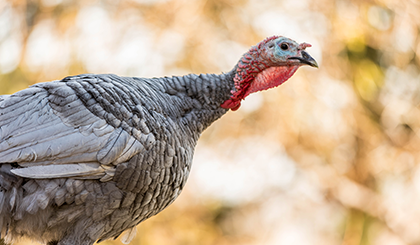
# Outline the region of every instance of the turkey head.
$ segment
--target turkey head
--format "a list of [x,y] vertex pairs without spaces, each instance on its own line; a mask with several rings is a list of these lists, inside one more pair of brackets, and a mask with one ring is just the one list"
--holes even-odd
[[304,50],[312,45],[305,43],[299,44],[293,40],[280,36],[274,36],[266,39],[254,46],[246,53],[242,57],[235,68],[237,73],[234,78],[235,88],[231,91],[232,95],[229,99],[222,103],[221,107],[226,109],[237,110],[240,106],[243,99],[250,94],[256,92],[279,86],[290,78],[297,70],[301,65],[306,65],[318,67],[317,62]]

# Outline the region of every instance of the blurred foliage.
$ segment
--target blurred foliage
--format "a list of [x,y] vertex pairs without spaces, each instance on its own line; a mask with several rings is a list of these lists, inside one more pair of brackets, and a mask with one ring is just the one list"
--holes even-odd
[[[78,1],[64,0],[2,0],[0,4],[0,94],[13,93],[37,82],[60,79],[65,76],[88,72],[150,77],[196,73],[217,73],[229,71],[248,47],[271,35],[284,35],[301,42],[309,42],[314,46],[308,50],[320,64],[320,70],[303,68],[287,83],[279,88],[250,96],[238,112],[230,112],[206,131],[198,145],[190,180],[180,198],[165,211],[140,225],[133,244],[341,244],[345,245],[388,244],[420,244],[420,112],[419,108],[420,98],[420,2],[416,0],[321,0],[317,1],[265,0],[129,0],[125,1],[95,0]],[[117,240],[102,244],[122,244]],[[32,244],[23,240],[16,244]]]

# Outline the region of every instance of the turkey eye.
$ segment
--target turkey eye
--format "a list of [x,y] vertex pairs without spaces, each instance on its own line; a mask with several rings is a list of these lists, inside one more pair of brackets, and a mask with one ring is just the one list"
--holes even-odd
[[280,46],[281,49],[283,50],[287,50],[289,48],[288,44],[284,43],[283,42]]

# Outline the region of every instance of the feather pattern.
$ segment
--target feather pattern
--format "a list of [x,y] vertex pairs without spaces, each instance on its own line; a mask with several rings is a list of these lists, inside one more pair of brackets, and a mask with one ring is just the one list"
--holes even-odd
[[[93,75],[85,74],[47,83],[41,83],[12,95],[0,96],[0,209],[0,225],[1,235],[9,240],[22,234],[44,242],[60,240],[63,245],[67,239],[72,244],[90,244],[99,239],[103,240],[117,236],[126,230],[130,230],[122,239],[127,244],[135,235],[135,226],[166,207],[178,196],[188,177],[194,147],[201,131],[227,111],[219,106],[230,94],[217,92],[220,88],[229,91],[230,75],[189,75],[185,77],[154,79],[125,78],[112,75]],[[7,215],[16,209],[14,216]],[[207,80],[210,85],[203,86]]]
[[[99,75],[87,74],[67,77],[61,80],[38,84],[14,94],[0,96],[0,235],[7,243],[23,236],[48,244],[67,245],[76,244],[91,245],[95,242],[117,237],[124,232],[128,231],[123,237],[123,243],[129,243],[135,235],[136,225],[161,211],[173,202],[181,192],[189,175],[195,145],[202,131],[228,111],[238,109],[241,101],[247,94],[278,85],[288,79],[301,64],[317,66],[316,62],[304,50],[309,44],[299,44],[285,37],[271,37],[253,47],[229,73],[217,75],[212,74],[190,75],[175,77],[151,78],[120,77],[112,74]],[[287,42],[288,51],[280,48],[282,42]]]

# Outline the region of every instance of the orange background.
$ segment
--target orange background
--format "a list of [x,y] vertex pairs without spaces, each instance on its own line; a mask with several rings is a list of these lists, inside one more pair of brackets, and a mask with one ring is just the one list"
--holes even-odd
[[[229,71],[247,49],[269,35],[283,35],[300,42],[312,43],[313,47],[306,50],[318,61],[320,69],[303,67],[281,87],[249,96],[237,112],[230,112],[206,131],[198,143],[190,179],[178,200],[162,213],[139,225],[137,235],[131,244],[152,245],[231,245],[292,244],[395,245],[420,243],[420,80],[420,2],[416,0],[299,0],[129,0],[125,1],[99,0],[72,1],[68,0],[4,1],[0,2],[0,94],[13,93],[35,83],[59,79],[81,73],[113,73],[124,76],[158,77],[191,73],[217,73]],[[101,244],[123,244],[118,240]],[[36,244],[23,240],[16,244]]]

